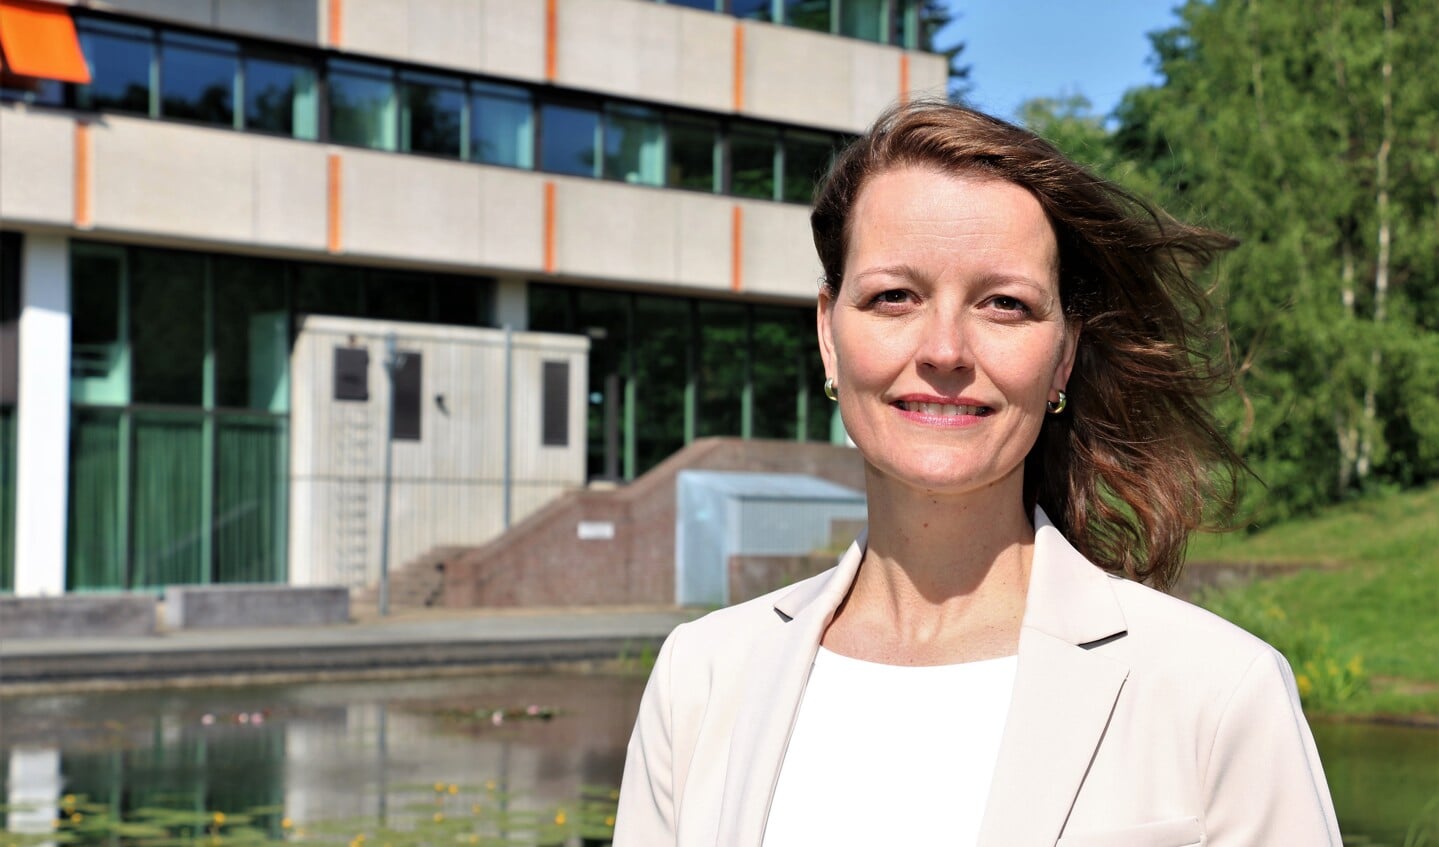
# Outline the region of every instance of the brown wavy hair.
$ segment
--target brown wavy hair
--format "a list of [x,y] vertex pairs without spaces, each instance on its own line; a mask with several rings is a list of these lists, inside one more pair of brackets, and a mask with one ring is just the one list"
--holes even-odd
[[1236,241],[1222,233],[1183,223],[1077,164],[1031,131],[970,109],[938,101],[916,101],[891,108],[838,157],[816,190],[811,226],[827,289],[836,295],[841,287],[855,200],[869,178],[907,165],[1003,180],[1028,189],[1040,203],[1056,232],[1059,250],[1059,287],[1065,315],[1082,323],[1065,414],[1048,416],[1024,466],[1026,508],[1039,504],[1073,545],[1101,568],[1167,589],[1179,575],[1189,534],[1213,516],[1231,514],[1243,465],[1209,408],[1209,397],[1231,384],[1225,335],[1195,274]]

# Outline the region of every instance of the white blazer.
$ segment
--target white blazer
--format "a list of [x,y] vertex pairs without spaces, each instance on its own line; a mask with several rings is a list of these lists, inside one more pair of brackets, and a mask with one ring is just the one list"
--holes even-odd
[[[1075,550],[1038,509],[1032,571],[1019,643],[1014,691],[979,839],[980,847],[1187,847],[1340,846],[1333,805],[1288,664],[1272,647],[1204,610],[1099,569]],[[760,847],[771,800],[795,717],[821,637],[858,571],[866,540],[863,534],[833,569],[790,587],[679,626],[665,642],[644,694],[628,753],[619,802],[614,847]]]

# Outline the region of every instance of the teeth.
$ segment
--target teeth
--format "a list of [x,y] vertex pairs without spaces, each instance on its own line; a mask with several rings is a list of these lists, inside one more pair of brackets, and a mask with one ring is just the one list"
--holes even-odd
[[988,407],[983,406],[974,406],[932,403],[901,402],[901,407],[908,411],[933,416],[981,415]]

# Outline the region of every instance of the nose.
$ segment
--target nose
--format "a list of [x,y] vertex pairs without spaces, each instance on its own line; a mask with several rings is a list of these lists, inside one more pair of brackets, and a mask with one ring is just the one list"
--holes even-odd
[[960,316],[932,312],[928,320],[922,321],[916,328],[919,335],[915,348],[916,361],[919,366],[941,372],[947,372],[964,368],[970,364],[971,358],[967,333]]

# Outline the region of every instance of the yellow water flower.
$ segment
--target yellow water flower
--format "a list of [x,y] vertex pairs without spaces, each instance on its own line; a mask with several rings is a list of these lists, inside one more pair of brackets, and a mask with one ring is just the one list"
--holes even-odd
[[470,844],[479,844],[479,836],[475,834],[470,835],[468,840]]
[[555,824],[559,826],[565,825],[567,819],[565,811],[562,809],[556,813],[554,820]]
[[433,815],[433,822],[438,824],[443,822],[445,818],[443,814],[438,812]]
[[62,804],[66,806],[74,806],[77,802],[75,794],[66,794],[62,799]]
[[1345,667],[1351,675],[1358,676],[1362,675],[1363,670],[1362,659],[1360,655],[1356,654],[1350,658]]
[[615,824],[615,817],[612,815],[605,817],[605,825],[612,828]]
[[366,839],[365,833],[361,832],[355,836],[355,842],[362,844]]
[[290,829],[293,827],[293,823],[292,819],[288,817],[283,817],[280,824],[283,829]]
[[84,815],[78,812],[70,814],[69,819],[71,823],[76,824],[82,823],[84,819]]
[[443,793],[446,788],[445,783],[439,782],[435,782],[433,786],[435,793]]
[[224,826],[226,819],[224,812],[215,812],[212,816],[213,823],[217,826]]
[[1313,689],[1313,683],[1306,674],[1299,674],[1296,678],[1297,687],[1301,696],[1306,696],[1310,694]]
[[483,806],[477,803],[472,805],[471,810],[472,814],[477,815],[481,814],[483,810]]
[[492,792],[496,790],[497,784],[494,780],[488,780],[485,784],[486,790]]
[[450,784],[448,787],[448,792],[450,795],[454,795],[458,794],[459,790],[459,786],[456,784]]

